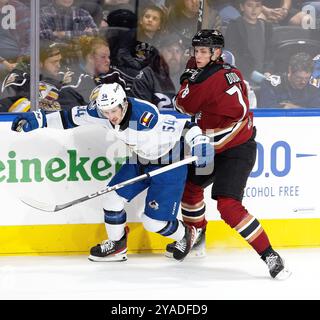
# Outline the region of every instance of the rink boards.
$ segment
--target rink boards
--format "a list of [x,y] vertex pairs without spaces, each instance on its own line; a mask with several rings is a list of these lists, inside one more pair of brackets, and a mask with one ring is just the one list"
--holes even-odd
[[[0,153],[0,196],[2,208],[0,216],[0,254],[29,254],[62,252],[69,253],[87,252],[91,246],[106,238],[101,207],[101,197],[91,200],[56,213],[42,213],[23,204],[19,199],[23,194],[40,201],[58,204],[67,202],[102,189],[121,165],[127,152],[126,147],[102,127],[89,126],[68,130],[42,129],[27,133],[17,133],[10,131],[10,123],[13,115],[0,115],[0,131],[2,135]],[[271,110],[265,111],[255,110],[255,124],[258,130],[256,139],[258,143],[257,161],[248,181],[243,202],[249,212],[260,220],[275,247],[320,246],[320,201],[318,186],[320,176],[319,161],[320,113],[312,110],[294,111]],[[146,233],[141,225],[139,217],[143,211],[145,192],[126,206],[130,229],[129,250],[133,252],[162,250],[169,241],[156,234]],[[215,201],[210,199],[210,188],[205,193],[207,208],[207,217],[209,221],[207,237],[207,247],[243,247],[248,245],[243,239],[220,220]]]

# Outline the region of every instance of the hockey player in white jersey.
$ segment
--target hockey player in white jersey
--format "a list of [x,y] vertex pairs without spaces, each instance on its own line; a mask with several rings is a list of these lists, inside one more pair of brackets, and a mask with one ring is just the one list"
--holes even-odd
[[[67,129],[86,124],[102,124],[109,129],[133,151],[132,155],[111,180],[108,186],[111,186],[156,169],[165,164],[179,160],[189,153],[198,157],[195,165],[199,167],[206,167],[200,170],[213,170],[214,149],[209,143],[209,138],[203,135],[199,127],[195,124],[186,120],[177,120],[173,115],[162,115],[153,104],[135,98],[127,97],[122,87],[117,83],[99,85],[93,92],[91,103],[87,106],[75,107],[68,111],[58,111],[46,115],[43,111],[29,112],[18,115],[12,123],[12,130],[25,132],[44,127]],[[144,190],[148,188],[145,204],[144,212],[141,218],[145,229],[176,240],[173,256],[176,260],[182,261],[190,251],[197,237],[195,228],[187,226],[181,221],[177,219],[177,215],[187,175],[187,165],[183,165],[172,170],[111,192],[104,195],[103,204],[104,218],[108,239],[90,249],[89,261],[126,261],[128,229],[126,226],[127,216],[125,209],[125,203],[130,201]]]

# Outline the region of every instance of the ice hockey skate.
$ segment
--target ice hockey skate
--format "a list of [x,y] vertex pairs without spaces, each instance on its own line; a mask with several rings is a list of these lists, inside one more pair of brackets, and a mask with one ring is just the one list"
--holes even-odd
[[127,238],[128,230],[127,227],[124,235],[119,241],[107,240],[102,241],[102,243],[95,246],[91,248],[90,252],[90,256],[87,258],[91,261],[98,262],[125,261],[127,260]]
[[290,277],[292,273],[291,271],[287,269],[285,265],[283,260],[277,252],[276,253],[272,248],[268,249],[266,253],[261,256],[263,257],[261,257],[267,265],[269,269],[269,272],[272,278],[279,280],[284,280]]
[[[195,243],[190,252],[187,257],[192,257],[201,258],[206,256],[206,248],[205,235],[206,229],[200,228],[196,228],[197,236]],[[166,248],[165,256],[169,258],[173,258],[173,253],[176,243],[176,241],[167,245]]]
[[179,241],[176,241],[174,247],[172,255],[174,259],[179,261],[183,261],[190,251],[194,245],[195,242],[197,238],[197,232],[195,227],[186,225],[185,228],[185,234],[183,238]]

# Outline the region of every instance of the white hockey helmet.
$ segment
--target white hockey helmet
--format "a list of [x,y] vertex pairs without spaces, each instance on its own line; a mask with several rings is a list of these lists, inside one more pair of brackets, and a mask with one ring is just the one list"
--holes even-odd
[[97,97],[95,101],[97,107],[100,112],[104,112],[113,109],[118,106],[123,108],[124,112],[126,111],[127,101],[126,93],[122,87],[119,83],[112,83],[110,84],[102,84],[99,89]]

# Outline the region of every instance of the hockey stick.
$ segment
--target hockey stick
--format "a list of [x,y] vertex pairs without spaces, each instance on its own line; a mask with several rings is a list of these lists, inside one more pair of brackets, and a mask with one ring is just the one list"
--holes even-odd
[[137,182],[160,174],[192,162],[197,160],[197,156],[193,156],[171,164],[136,177],[125,181],[110,187],[106,187],[106,188],[94,193],[77,199],[63,204],[58,205],[45,203],[32,199],[28,197],[21,197],[20,200],[27,205],[39,210],[49,212],[54,212],[59,211],[77,204],[94,198],[109,192],[119,189]]

